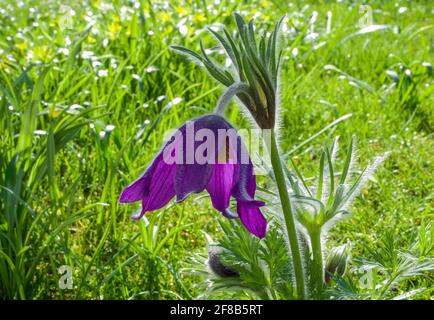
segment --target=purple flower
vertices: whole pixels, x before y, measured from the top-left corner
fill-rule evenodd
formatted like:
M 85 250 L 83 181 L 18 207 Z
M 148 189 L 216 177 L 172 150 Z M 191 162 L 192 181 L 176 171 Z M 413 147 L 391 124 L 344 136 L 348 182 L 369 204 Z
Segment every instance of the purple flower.
M 216 114 L 211 114 L 189 121 L 181 126 L 155 157 L 148 169 L 135 181 L 123 190 L 119 200 L 122 203 L 142 201 L 142 211 L 132 219 L 139 219 L 147 212 L 159 209 L 166 205 L 175 195 L 178 202 L 182 201 L 192 194 L 207 190 L 210 195 L 213 207 L 222 213 L 225 217 L 232 218 L 238 217 L 249 232 L 262 239 L 265 235 L 267 223 L 259 208 L 265 203 L 254 199 L 256 188 L 256 180 L 253 171 L 253 166 L 245 147 L 232 125 L 224 118 Z M 236 200 L 237 214 L 233 213 L 229 208 L 231 196 Z

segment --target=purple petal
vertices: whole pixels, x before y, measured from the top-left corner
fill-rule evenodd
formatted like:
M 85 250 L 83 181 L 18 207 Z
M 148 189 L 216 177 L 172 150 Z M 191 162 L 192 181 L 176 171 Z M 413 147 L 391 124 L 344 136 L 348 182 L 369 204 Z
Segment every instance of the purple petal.
M 222 212 L 223 216 L 229 219 L 232 219 L 239 218 L 239 215 L 236 213 L 232 212 L 232 210 L 228 208 L 223 211 Z
M 151 179 L 150 175 L 151 168 L 149 168 L 142 177 L 141 177 L 124 189 L 119 199 L 119 202 L 122 203 L 135 202 L 141 200 L 146 197 L 146 195 L 148 192 Z
M 213 140 L 209 141 L 205 135 L 202 141 L 187 141 L 187 139 L 196 139 L 198 131 L 204 129 L 213 136 L 209 138 L 214 139 L 218 137 L 218 130 L 231 128 L 229 124 L 223 117 L 215 115 L 207 115 L 193 120 L 184 126 L 185 130 L 184 141 L 183 159 L 185 160 L 184 164 L 178 164 L 175 180 L 175 189 L 178 202 L 182 201 L 191 194 L 202 192 L 207 186 L 213 172 L 214 160 L 218 154 L 219 146 Z M 202 144 L 206 145 L 211 141 L 210 148 L 205 148 L 207 154 L 196 153 Z M 189 136 L 189 130 L 194 127 L 194 136 Z M 206 157 L 200 161 L 207 160 L 199 163 L 198 156 Z M 194 163 L 189 163 L 187 159 L 188 154 Z M 193 150 L 188 150 L 189 145 L 193 146 Z
M 152 211 L 160 208 L 167 204 L 168 201 L 175 196 L 174 181 L 175 174 L 176 170 L 176 164 L 169 165 L 162 161 L 158 165 L 152 177 L 149 193 L 147 197 L 147 201 L 143 203 L 144 210 L 148 211 Z
M 195 164 L 186 164 L 184 165 L 177 165 L 177 168 L 175 178 L 175 183 L 174 187 L 176 192 L 177 200 L 178 202 L 182 201 L 186 198 L 191 194 L 196 193 L 203 191 L 206 187 L 209 180 L 211 174 L 212 168 L 210 164 L 201 165 Z
M 144 199 L 148 195 L 152 177 L 154 171 L 158 164 L 162 159 L 161 154 L 158 154 L 151 164 L 142 175 L 141 177 L 136 180 L 124 189 L 119 199 L 119 202 L 122 203 L 135 202 Z
M 267 222 L 265 218 L 258 207 L 247 202 L 241 201 L 237 203 L 237 210 L 241 221 L 248 231 L 257 237 L 264 238 L 266 234 Z
M 229 206 L 231 191 L 234 185 L 235 180 L 236 168 L 236 164 L 214 164 L 213 169 L 211 176 L 207 185 L 207 190 L 210 195 L 212 203 L 214 208 L 224 213 Z
M 142 217 L 145 213 L 149 211 L 153 211 L 161 208 L 164 206 L 175 196 L 174 181 L 176 170 L 176 164 L 168 164 L 164 162 L 161 155 L 161 160 L 156 165 L 151 180 L 149 187 L 149 192 L 146 197 L 142 199 L 142 208 L 141 213 L 131 218 L 138 219 Z
M 161 167 L 160 163 L 167 160 L 163 158 L 166 156 L 164 152 L 166 148 L 168 150 L 167 155 L 174 153 L 176 159 L 176 156 L 182 146 L 182 133 L 183 128 L 180 128 L 176 134 L 172 137 L 158 153 L 154 159 L 151 164 L 142 175 L 142 176 L 135 181 L 124 189 L 118 201 L 122 203 L 130 202 L 134 202 L 145 199 L 149 193 L 152 178 L 157 167 L 159 166 Z
M 264 205 L 263 201 L 255 200 L 254 197 L 256 189 L 256 179 L 253 173 L 253 167 L 252 162 L 248 164 L 241 164 L 239 167 L 239 178 L 237 182 L 232 191 L 233 197 L 240 201 L 245 202 L 249 202 L 253 205 L 260 206 Z

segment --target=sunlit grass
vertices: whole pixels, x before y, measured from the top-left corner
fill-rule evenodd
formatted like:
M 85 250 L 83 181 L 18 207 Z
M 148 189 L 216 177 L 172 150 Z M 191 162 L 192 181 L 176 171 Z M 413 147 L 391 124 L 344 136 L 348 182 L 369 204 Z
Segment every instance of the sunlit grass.
M 217 29 L 221 23 L 232 25 L 231 11 L 239 11 L 248 18 L 257 17 L 257 25 L 271 28 L 277 18 L 286 13 L 281 42 L 284 51 L 281 88 L 280 139 L 284 150 L 290 150 L 338 118 L 348 114 L 352 116 L 326 131 L 290 155 L 304 173 L 315 173 L 319 147 L 340 134 L 343 144 L 354 134 L 358 137 L 360 162 L 364 165 L 377 155 L 390 151 L 391 155 L 356 202 L 352 220 L 342 224 L 330 234 L 331 243 L 353 242 L 353 256 L 367 255 L 366 245 L 377 246 L 388 232 L 400 237 L 398 244 L 405 249 L 422 222 L 433 220 L 433 97 L 432 7 L 429 2 L 372 3 L 374 23 L 390 27 L 359 33 L 359 6 L 345 1 L 321 5 L 297 1 L 288 7 L 280 1 L 256 1 L 247 6 L 228 1 L 210 1 L 206 9 L 201 1 L 156 2 L 144 1 L 89 2 L 70 5 L 58 1 L 23 1 L 5 1 L 0 9 L 0 298 L 78 298 L 109 299 L 190 298 L 198 295 L 197 279 L 179 272 L 194 253 L 205 251 L 204 231 L 217 239 L 221 231 L 215 218 L 217 214 L 202 195 L 148 215 L 148 220 L 132 221 L 133 206 L 120 206 L 117 201 L 121 190 L 144 170 L 160 145 L 165 131 L 192 117 L 213 109 L 221 90 L 201 69 L 168 49 L 172 43 L 198 49 L 198 39 L 202 38 L 216 60 L 223 58 L 215 41 L 205 30 L 206 25 Z M 59 290 L 58 267 L 69 264 L 73 269 L 74 290 Z M 239 127 L 249 124 L 234 108 L 227 113 Z M 433 285 L 428 283 L 408 282 L 409 290 Z M 429 291 L 417 297 L 430 298 L 434 292 Z M 315 10 L 317 14 L 315 22 L 311 17 Z

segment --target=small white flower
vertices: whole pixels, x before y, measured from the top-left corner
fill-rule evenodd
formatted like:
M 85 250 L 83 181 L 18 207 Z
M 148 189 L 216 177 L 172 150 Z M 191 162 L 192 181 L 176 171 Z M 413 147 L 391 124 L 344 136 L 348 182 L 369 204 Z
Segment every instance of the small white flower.
M 185 25 L 180 25 L 178 29 L 181 35 L 186 36 L 188 33 L 188 27 Z
M 108 70 L 104 69 L 103 70 L 99 70 L 98 73 L 98 77 L 107 77 L 108 75 Z
M 317 11 L 313 11 L 313 12 L 310 19 L 309 24 L 314 24 L 316 21 L 318 16 L 318 12 Z
M 83 51 L 82 51 L 81 55 L 83 59 L 91 59 L 94 55 L 95 54 L 91 51 L 85 51 L 87 50 Z
M 311 32 L 306 35 L 305 40 L 307 42 L 312 42 L 318 38 L 319 36 L 319 34 L 315 32 Z
M 172 104 L 175 105 L 179 104 L 183 99 L 181 97 L 177 97 L 172 100 Z
M 116 127 L 113 125 L 107 125 L 105 129 L 106 132 L 110 132 L 114 130 Z
M 154 66 L 149 66 L 143 70 L 147 73 L 150 73 L 155 72 L 160 70 L 158 67 Z
M 70 108 L 67 109 L 67 113 L 72 114 L 74 115 L 79 114 L 81 109 L 84 109 L 84 107 L 78 104 L 74 104 L 68 107 Z
M 398 9 L 398 13 L 401 14 L 405 13 L 407 11 L 407 7 L 401 7 Z
M 159 102 L 165 99 L 165 95 L 160 95 L 162 96 L 158 96 L 156 99 L 157 102 Z
M 59 48 L 57 52 L 66 56 L 69 55 L 69 49 L 67 48 Z
M 142 81 L 141 77 L 139 75 L 135 74 L 134 75 L 133 73 L 132 78 L 138 81 Z
M 96 69 L 100 66 L 102 66 L 102 63 L 99 61 L 94 61 L 92 62 L 92 66 L 95 70 Z

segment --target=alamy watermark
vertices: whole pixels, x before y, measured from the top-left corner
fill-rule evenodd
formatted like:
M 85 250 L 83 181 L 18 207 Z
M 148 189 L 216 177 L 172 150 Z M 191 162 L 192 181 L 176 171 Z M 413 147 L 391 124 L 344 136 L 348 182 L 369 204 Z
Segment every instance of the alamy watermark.
M 368 5 L 361 5 L 359 8 L 359 12 L 361 15 L 358 22 L 359 27 L 362 29 L 366 27 L 368 27 L 374 24 L 373 19 L 373 12 L 372 8 Z
M 58 268 L 58 272 L 61 276 L 58 282 L 59 288 L 63 290 L 68 289 L 73 289 L 73 271 L 71 267 L 67 265 L 63 265 Z
M 256 175 L 267 175 L 271 167 L 271 162 L 267 147 L 271 142 L 271 129 L 243 129 L 237 130 L 233 128 L 221 128 L 213 130 L 206 128 L 195 129 L 195 121 L 188 121 L 183 129 L 172 130 L 165 133 L 165 139 L 169 141 L 163 149 L 163 161 L 168 164 L 194 164 L 198 165 L 211 164 L 239 164 L 244 165 L 252 163 Z

